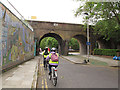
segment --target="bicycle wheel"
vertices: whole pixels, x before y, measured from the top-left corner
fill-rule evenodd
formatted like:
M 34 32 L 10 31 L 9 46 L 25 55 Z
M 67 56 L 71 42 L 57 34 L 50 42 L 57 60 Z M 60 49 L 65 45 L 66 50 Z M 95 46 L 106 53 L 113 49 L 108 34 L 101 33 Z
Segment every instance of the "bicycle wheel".
M 47 62 L 45 65 L 45 69 L 47 70 Z
M 55 78 L 57 77 L 53 78 L 53 85 L 56 86 L 57 84 L 57 78 Z
M 47 61 L 45 61 L 45 68 L 47 71 Z
M 49 75 L 49 80 L 51 80 L 51 75 Z
M 53 71 L 53 78 L 52 79 L 54 87 L 55 86 L 57 85 L 57 77 L 55 73 L 55 71 Z

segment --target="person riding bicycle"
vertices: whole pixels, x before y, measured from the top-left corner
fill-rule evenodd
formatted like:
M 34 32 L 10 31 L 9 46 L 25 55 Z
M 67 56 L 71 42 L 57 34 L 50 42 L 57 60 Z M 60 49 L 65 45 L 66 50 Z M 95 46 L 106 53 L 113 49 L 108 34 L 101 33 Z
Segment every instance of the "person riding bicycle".
M 44 60 L 43 59 L 44 66 L 45 68 L 45 64 L 48 62 L 46 62 L 46 58 L 49 54 L 51 52 L 48 51 L 48 47 L 45 47 L 45 49 L 43 53 L 42 53 Z
M 59 54 L 57 53 L 56 52 L 56 48 L 52 48 L 51 51 L 51 53 L 47 56 L 46 60 L 49 60 L 49 76 L 51 73 L 51 68 L 52 66 L 57 67 L 59 62 L 58 63 L 59 58 Z

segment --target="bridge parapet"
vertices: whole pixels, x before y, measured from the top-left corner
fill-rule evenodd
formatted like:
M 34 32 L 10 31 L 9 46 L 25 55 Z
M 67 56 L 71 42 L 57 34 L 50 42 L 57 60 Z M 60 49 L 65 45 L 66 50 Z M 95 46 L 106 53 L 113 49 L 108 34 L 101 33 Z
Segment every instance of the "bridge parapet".
M 83 28 L 83 25 L 79 24 L 75 24 L 65 23 L 51 22 L 37 21 L 32 21 L 28 20 L 29 24 L 30 23 L 34 30 L 35 36 L 36 38 L 40 37 L 38 38 L 42 38 L 44 34 L 51 33 L 55 33 L 62 37 L 63 40 L 68 40 L 72 38 L 74 36 L 78 34 L 82 34 L 82 35 L 86 36 L 86 32 Z
M 37 29 L 39 26 L 39 31 L 40 29 L 51 30 L 56 30 L 69 31 L 74 31 L 72 30 L 77 31 L 85 31 L 83 29 L 83 25 L 79 24 L 75 24 L 65 23 L 51 22 L 39 21 L 32 21 L 28 20 L 29 23 L 30 21 L 30 25 L 31 24 L 33 28 Z

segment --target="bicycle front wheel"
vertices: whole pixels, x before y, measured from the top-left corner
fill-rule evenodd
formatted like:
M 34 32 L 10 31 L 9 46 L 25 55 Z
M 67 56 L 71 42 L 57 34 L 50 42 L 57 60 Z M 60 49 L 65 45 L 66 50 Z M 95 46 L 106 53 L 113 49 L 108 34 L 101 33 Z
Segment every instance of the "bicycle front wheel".
M 56 86 L 57 84 L 57 77 L 53 78 L 53 85 Z
M 49 79 L 50 81 L 52 76 L 50 75 L 49 75 Z

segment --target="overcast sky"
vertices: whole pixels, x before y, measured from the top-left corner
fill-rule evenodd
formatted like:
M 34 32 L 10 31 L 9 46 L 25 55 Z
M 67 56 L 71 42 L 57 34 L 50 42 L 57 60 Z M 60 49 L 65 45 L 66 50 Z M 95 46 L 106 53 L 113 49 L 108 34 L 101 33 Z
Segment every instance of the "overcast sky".
M 32 15 L 33 16 L 35 16 L 38 18 L 35 20 L 44 21 L 59 22 L 70 23 L 74 23 L 81 24 L 82 22 L 82 16 L 76 17 L 74 15 L 74 11 L 79 7 L 80 3 L 81 2 L 77 2 L 74 0 L 8 0 L 8 1 L 12 3 L 12 4 L 25 18 L 26 19 L 30 19 Z M 9 7 L 9 4 L 8 6 L 7 0 L 3 0 L 1 0 L 1 1 Z M 12 11 L 14 10 L 12 9 L 11 9 Z

